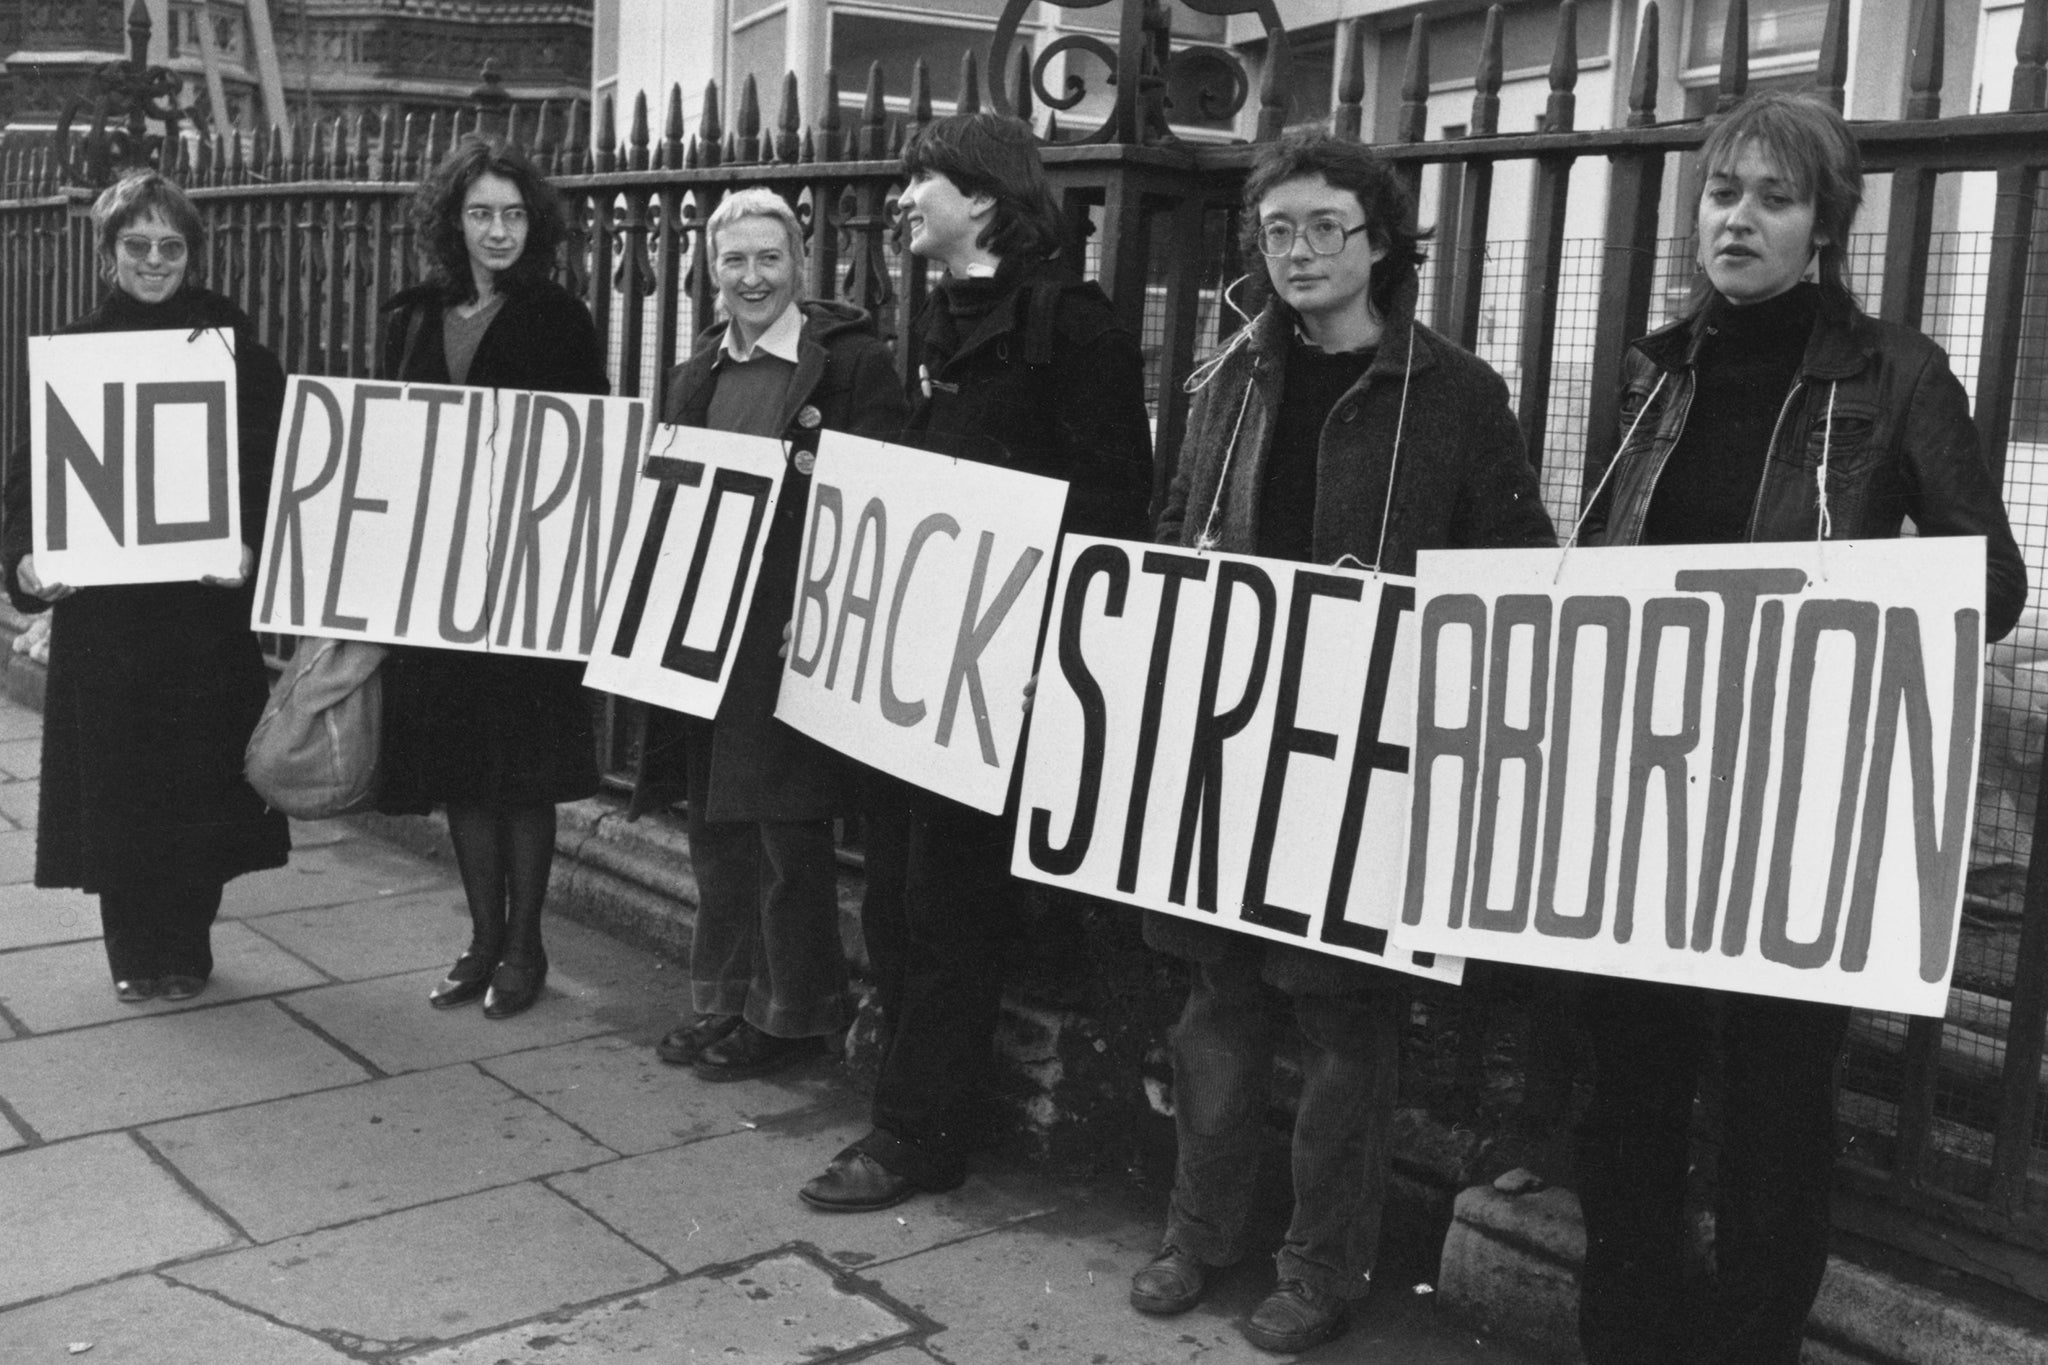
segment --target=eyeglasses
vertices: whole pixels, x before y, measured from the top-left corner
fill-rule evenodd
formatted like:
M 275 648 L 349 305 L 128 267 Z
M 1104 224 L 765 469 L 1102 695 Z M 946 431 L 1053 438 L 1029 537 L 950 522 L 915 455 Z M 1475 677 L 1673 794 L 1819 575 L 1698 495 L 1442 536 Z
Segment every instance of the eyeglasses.
M 512 206 L 497 210 L 480 204 L 464 208 L 464 216 L 470 225 L 484 231 L 497 222 L 510 231 L 526 227 L 529 212 L 522 206 Z
M 118 240 L 121 251 L 129 260 L 139 263 L 148 260 L 153 253 L 166 263 L 175 264 L 184 260 L 187 253 L 187 243 L 180 237 L 154 238 L 138 234 L 122 235 Z
M 1343 252 L 1350 236 L 1367 231 L 1367 224 L 1346 228 L 1338 220 L 1318 218 L 1298 230 L 1293 224 L 1282 221 L 1267 223 L 1259 231 L 1258 242 L 1261 253 L 1269 257 L 1284 257 L 1291 253 L 1298 238 L 1306 241 L 1312 254 L 1320 256 L 1335 256 Z

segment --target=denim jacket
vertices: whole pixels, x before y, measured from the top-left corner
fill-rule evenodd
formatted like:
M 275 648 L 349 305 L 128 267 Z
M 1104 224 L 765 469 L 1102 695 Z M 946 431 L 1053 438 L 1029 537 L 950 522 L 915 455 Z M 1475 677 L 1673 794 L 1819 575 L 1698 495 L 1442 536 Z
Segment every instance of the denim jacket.
M 1823 480 L 1829 539 L 1895 538 L 1908 517 L 1921 535 L 1983 535 L 1987 542 L 1986 639 L 1996 640 L 2011 630 L 2026 600 L 2026 568 L 2010 529 L 1997 480 L 1982 457 L 1967 397 L 1940 347 L 1914 329 L 1865 316 L 1847 300 L 1825 294 L 1796 379 L 1781 401 L 1747 530 L 1749 541 L 1813 540 L 1820 534 Z M 1581 535 L 1590 543 L 1637 544 L 1663 467 L 1682 434 L 1695 390 L 1695 369 L 1711 309 L 1648 334 L 1632 346 L 1624 361 L 1620 423 L 1622 438 L 1603 489 L 1587 513 Z

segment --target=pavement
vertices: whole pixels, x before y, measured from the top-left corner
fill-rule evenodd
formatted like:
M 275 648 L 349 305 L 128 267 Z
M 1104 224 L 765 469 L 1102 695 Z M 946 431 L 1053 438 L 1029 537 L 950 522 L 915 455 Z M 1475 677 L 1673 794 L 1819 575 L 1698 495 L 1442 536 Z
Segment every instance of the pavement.
M 1233 1325 L 1270 1288 L 1271 1262 L 1258 1256 L 1224 1274 L 1203 1306 L 1172 1320 L 1142 1318 L 1125 1301 L 1130 1273 L 1155 1249 L 1164 1196 L 1124 1181 L 1075 1184 L 990 1157 L 960 1190 L 871 1215 L 820 1215 L 798 1201 L 794 1190 L 864 1128 L 865 1106 L 833 1059 L 764 1080 L 713 1085 L 657 1062 L 650 1047 L 681 1011 L 684 981 L 677 966 L 571 921 L 551 921 L 549 991 L 536 1009 L 506 1022 L 427 1008 L 427 991 L 465 941 L 467 927 L 453 870 L 336 823 L 295 826 L 291 865 L 230 884 L 214 939 L 218 967 L 209 991 L 188 1004 L 120 1005 L 110 989 L 92 897 L 31 887 L 40 716 L 0 702 L 0 1365 L 83 1360 L 88 1365 L 331 1365 L 366 1361 L 450 1365 L 582 1365 L 623 1360 L 730 1365 L 980 1365 L 1011 1360 L 1062 1365 L 1234 1364 L 1275 1359 L 1246 1345 Z M 1438 1314 L 1429 1251 L 1410 1268 L 1390 1259 L 1348 1334 L 1302 1359 L 1411 1365 L 1510 1365 L 1527 1359 Z M 1285 1218 L 1284 1184 L 1265 1204 L 1269 1222 Z

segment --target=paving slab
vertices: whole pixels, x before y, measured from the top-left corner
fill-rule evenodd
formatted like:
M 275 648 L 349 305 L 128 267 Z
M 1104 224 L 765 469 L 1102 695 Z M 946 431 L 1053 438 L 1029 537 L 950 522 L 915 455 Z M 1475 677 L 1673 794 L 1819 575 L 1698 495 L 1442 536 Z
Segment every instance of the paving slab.
M 102 934 L 97 897 L 75 890 L 40 889 L 26 883 L 0 886 L 0 950 L 81 940 L 98 940 Z M 0 965 L 0 975 L 9 969 Z
M 525 1013 L 501 1020 L 485 1019 L 479 1005 L 437 1011 L 427 1004 L 428 993 L 445 972 L 445 964 L 427 970 L 331 986 L 294 995 L 290 1007 L 388 1073 L 422 1070 L 543 1046 L 549 1046 L 608 1031 L 612 1026 L 598 1016 L 596 993 L 564 971 L 552 968 L 541 1000 Z
M 152 1126 L 143 1133 L 183 1175 L 261 1242 L 605 1161 L 614 1154 L 471 1066 L 458 1066 Z
M 919 1325 L 873 1300 L 836 1283 L 833 1274 L 799 1253 L 771 1254 L 720 1277 L 693 1279 L 536 1322 L 460 1344 L 406 1357 L 407 1365 L 500 1365 L 508 1361 L 543 1359 L 550 1365 L 601 1365 L 636 1357 L 684 1365 L 802 1365 L 914 1333 Z
M 134 1018 L 100 1028 L 15 1040 L 0 1048 L 0 1094 L 44 1139 L 56 1139 L 210 1111 L 355 1083 L 368 1078 L 363 1068 L 266 1000 L 155 1018 Z
M 34 830 L 20 829 L 0 833 L 0 885 L 29 883 L 33 879 L 35 838 Z
M 221 912 L 223 917 L 236 918 L 300 908 L 398 896 L 456 882 L 452 869 L 372 840 L 355 840 L 295 849 L 288 866 L 242 876 L 226 885 Z
M 182 1283 L 194 1285 L 358 1352 L 382 1353 L 460 1337 L 640 1288 L 668 1278 L 668 1270 L 559 1196 L 528 1182 L 174 1267 L 166 1273 Z
M 11 777 L 33 779 L 39 777 L 41 754 L 40 730 L 33 737 L 0 739 L 0 772 Z
M 5 1228 L 6 1252 L 0 1256 L 0 1307 L 59 1293 L 173 1260 L 234 1245 L 235 1233 L 194 1199 L 126 1134 L 107 1134 L 0 1155 L 0 1228 Z
M 9 702 L 4 708 L 0 708 L 0 740 L 32 739 L 39 743 L 42 730 L 42 716 L 40 711 Z
M 844 1085 L 825 1059 L 802 1071 L 751 1082 L 709 1084 L 696 1078 L 689 1069 L 661 1064 L 650 1045 L 613 1034 L 481 1061 L 486 1070 L 620 1153 L 639 1155 L 715 1136 L 745 1132 L 823 1104 L 845 1104 Z
M 20 1365 L 79 1365 L 222 1365 L 351 1365 L 354 1359 L 313 1338 L 199 1292 L 142 1274 L 0 1314 L 0 1339 L 9 1343 L 7 1361 Z M 87 1344 L 90 1350 L 72 1355 L 74 1344 Z
M 857 1269 L 1032 1219 L 1047 1209 L 1027 1188 L 1001 1189 L 977 1178 L 948 1195 L 922 1197 L 878 1214 L 826 1214 L 812 1209 L 797 1198 L 797 1189 L 866 1128 L 864 1113 L 844 1111 L 836 1124 L 792 1132 L 772 1128 L 715 1138 L 558 1177 L 547 1182 L 685 1274 L 743 1259 L 767 1247 L 801 1242 L 819 1248 L 830 1264 Z
M 144 1016 L 201 1010 L 228 1002 L 324 984 L 328 978 L 249 928 L 235 923 L 217 923 L 211 933 L 216 970 L 204 994 L 182 1003 L 155 999 L 140 1005 L 123 1004 L 114 997 L 103 946 L 97 939 L 23 950 L 0 960 L 0 1002 L 32 1032 L 41 1034 Z
M 247 922 L 260 933 L 339 980 L 349 981 L 418 970 L 429 965 L 451 963 L 467 941 L 471 924 L 457 887 L 418 895 L 282 912 Z
M 0 782 L 0 815 L 17 828 L 34 829 L 37 819 L 40 784 L 38 779 Z

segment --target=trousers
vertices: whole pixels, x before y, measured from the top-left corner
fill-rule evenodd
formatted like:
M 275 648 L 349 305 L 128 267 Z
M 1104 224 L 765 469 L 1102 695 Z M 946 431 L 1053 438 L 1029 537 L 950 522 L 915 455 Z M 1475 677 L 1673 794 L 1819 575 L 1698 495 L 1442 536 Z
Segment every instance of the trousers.
M 1846 1035 L 1849 1011 L 1843 1007 L 1642 982 L 1602 981 L 1586 988 L 1582 1001 L 1596 1064 L 1594 1091 L 1578 1132 L 1578 1160 L 1587 1247 L 1581 1282 L 1580 1337 L 1589 1365 L 1797 1365 L 1805 1322 L 1825 1272 L 1830 1234 L 1836 1064 Z M 1716 1191 L 1713 1271 L 1703 1284 L 1687 1273 L 1686 1180 L 1691 1164 L 1694 1101 L 1703 1071 L 1718 1057 L 1723 1080 L 1722 1142 Z
M 741 1016 L 764 1033 L 787 1038 L 824 1036 L 846 1024 L 846 963 L 838 932 L 837 871 L 831 821 L 768 822 L 704 820 L 693 802 L 688 827 L 700 900 L 690 959 L 692 1007 L 696 1012 Z

